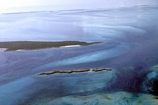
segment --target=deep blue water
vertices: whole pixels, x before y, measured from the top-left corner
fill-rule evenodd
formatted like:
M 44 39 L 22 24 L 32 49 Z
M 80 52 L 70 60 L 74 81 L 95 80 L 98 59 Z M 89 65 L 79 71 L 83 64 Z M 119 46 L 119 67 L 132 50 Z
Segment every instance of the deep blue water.
M 53 41 L 59 41 L 72 40 L 92 42 L 103 42 L 98 44 L 81 47 L 65 48 L 54 48 L 38 50 L 32 50 L 14 51 L 6 52 L 0 51 L 0 105 L 25 105 L 36 105 L 35 103 L 42 99 L 42 100 L 49 99 L 45 101 L 45 105 L 52 99 L 72 95 L 82 95 L 86 96 L 98 93 L 108 93 L 120 91 L 123 91 L 135 93 L 149 93 L 145 84 L 152 79 L 157 79 L 157 68 L 151 68 L 155 65 L 158 65 L 158 21 L 158 7 L 133 7 L 129 8 L 123 8 L 112 10 L 81 10 L 67 11 L 45 12 L 29 13 L 7 14 L 0 14 L 0 41 Z M 45 71 L 60 70 L 82 69 L 91 68 L 101 68 L 103 67 L 112 68 L 112 71 L 105 71 L 96 73 L 90 72 L 86 73 L 58 74 L 47 76 L 39 76 L 38 73 Z

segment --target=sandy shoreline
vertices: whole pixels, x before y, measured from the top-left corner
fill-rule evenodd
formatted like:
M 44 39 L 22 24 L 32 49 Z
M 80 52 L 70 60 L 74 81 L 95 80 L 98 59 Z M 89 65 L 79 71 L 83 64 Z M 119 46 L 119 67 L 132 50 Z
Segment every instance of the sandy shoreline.
M 6 48 L 0 48 L 0 51 L 6 51 L 8 49 Z
M 65 48 L 72 47 L 78 47 L 82 45 L 68 45 L 66 46 L 61 46 L 61 48 Z

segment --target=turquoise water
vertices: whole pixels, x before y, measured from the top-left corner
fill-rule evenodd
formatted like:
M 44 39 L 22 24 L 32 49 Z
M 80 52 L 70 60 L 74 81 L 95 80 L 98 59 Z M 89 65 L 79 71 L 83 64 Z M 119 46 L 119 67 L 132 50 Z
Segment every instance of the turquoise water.
M 158 70 L 156 65 L 158 65 L 158 28 L 157 16 L 158 12 L 158 7 L 139 6 L 139 7 L 124 8 L 104 10 L 83 10 L 65 11 L 45 12 L 29 13 L 7 14 L 0 14 L 0 41 L 59 41 L 72 40 L 92 42 L 101 42 L 103 43 L 86 46 L 67 48 L 55 48 L 36 50 L 32 50 L 12 51 L 8 52 L 0 51 L 0 105 L 65 105 L 69 104 L 74 105 L 88 104 L 97 105 L 112 104 L 117 105 L 135 105 L 137 102 L 143 105 L 153 105 L 158 102 L 152 98 L 154 95 L 158 95 L 157 91 L 154 87 L 158 80 L 157 81 Z M 47 76 L 41 75 L 43 76 L 38 75 L 40 72 L 56 70 L 68 70 L 77 69 L 98 68 L 102 68 L 104 67 L 111 68 L 112 71 L 93 72 L 65 74 L 56 74 Z M 150 99 L 146 102 L 144 99 L 146 98 Z M 102 100 L 103 95 L 106 99 Z

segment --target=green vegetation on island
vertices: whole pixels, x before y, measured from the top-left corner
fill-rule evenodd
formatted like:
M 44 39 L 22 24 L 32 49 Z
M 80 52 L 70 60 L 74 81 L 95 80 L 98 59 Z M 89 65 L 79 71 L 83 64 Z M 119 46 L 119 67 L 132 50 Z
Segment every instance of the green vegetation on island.
M 9 51 L 22 50 L 27 50 L 42 49 L 46 48 L 59 47 L 66 46 L 77 45 L 84 46 L 93 44 L 97 44 L 101 42 L 91 42 L 91 43 L 76 41 L 68 41 L 54 42 L 50 42 L 34 41 L 11 41 L 9 42 L 0 42 L 0 48 L 4 48 L 8 49 L 5 51 Z

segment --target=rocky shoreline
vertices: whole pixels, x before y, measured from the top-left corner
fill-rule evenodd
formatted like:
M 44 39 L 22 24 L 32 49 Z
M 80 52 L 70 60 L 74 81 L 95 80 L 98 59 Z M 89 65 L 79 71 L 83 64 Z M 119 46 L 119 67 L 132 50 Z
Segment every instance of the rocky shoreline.
M 58 73 L 64 73 L 68 74 L 75 73 L 90 72 L 94 72 L 107 71 L 112 71 L 112 69 L 110 68 L 88 68 L 90 69 L 76 70 L 56 70 L 48 72 L 42 72 L 38 75 L 50 75 Z

